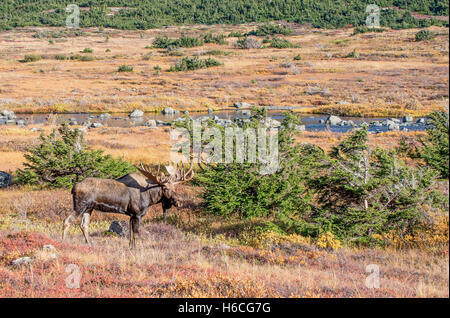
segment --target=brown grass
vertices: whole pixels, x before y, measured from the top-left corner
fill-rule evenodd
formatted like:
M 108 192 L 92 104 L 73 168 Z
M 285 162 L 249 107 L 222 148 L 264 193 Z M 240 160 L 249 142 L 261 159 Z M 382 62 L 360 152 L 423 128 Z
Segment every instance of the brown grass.
M 247 31 L 255 27 L 251 25 L 237 26 L 206 26 L 173 27 L 143 31 L 129 31 L 85 29 L 87 35 L 75 38 L 59 39 L 51 46 L 46 38 L 37 39 L 32 36 L 38 28 L 28 28 L 0 32 L 0 74 L 3 83 L 0 87 L 1 99 L 17 112 L 127 112 L 137 107 L 147 111 L 157 111 L 167 106 L 188 110 L 227 109 L 235 102 L 245 101 L 255 105 L 282 105 L 304 107 L 307 111 L 359 115 L 393 115 L 404 114 L 424 115 L 431 110 L 440 109 L 448 98 L 448 29 L 433 27 L 429 29 L 441 34 L 434 39 L 426 42 L 416 42 L 412 40 L 417 29 L 393 30 L 381 33 L 352 36 L 352 29 L 330 30 L 316 30 L 308 26 L 292 25 L 296 32 L 288 38 L 293 42 L 302 44 L 300 49 L 261 49 L 241 50 L 233 48 L 234 38 L 228 39 L 228 45 L 208 44 L 202 47 L 182 49 L 186 55 L 202 54 L 215 48 L 232 54 L 217 57 L 225 66 L 191 72 L 165 72 L 178 58 L 160 49 L 146 49 L 157 35 L 179 36 L 181 30 L 192 36 L 198 36 L 204 32 L 225 33 L 232 31 Z M 89 62 L 55 60 L 53 55 L 77 53 L 86 47 L 91 47 L 97 60 Z M 43 54 L 45 59 L 30 63 L 17 62 L 26 54 Z M 329 94 L 307 94 L 308 87 L 327 88 Z M 117 73 L 118 66 L 124 64 L 134 67 L 134 73 Z M 354 48 L 360 55 L 360 59 L 345 58 Z M 341 100 L 353 102 L 354 106 L 334 105 Z M 281 67 L 285 61 L 290 61 L 295 71 Z M 157 76 L 152 68 L 158 64 L 164 71 Z M 298 54 L 302 54 L 302 61 L 292 60 Z M 149 60 L 142 59 L 147 53 L 152 53 Z M 107 32 L 110 41 L 103 42 Z

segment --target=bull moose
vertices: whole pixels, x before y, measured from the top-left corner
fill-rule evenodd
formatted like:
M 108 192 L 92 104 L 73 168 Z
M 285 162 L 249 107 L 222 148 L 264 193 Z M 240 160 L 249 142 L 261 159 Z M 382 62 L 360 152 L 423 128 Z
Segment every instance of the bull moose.
M 166 210 L 173 206 L 178 207 L 182 206 L 182 198 L 175 190 L 175 184 L 191 180 L 194 176 L 193 164 L 189 167 L 185 168 L 184 164 L 179 164 L 175 167 L 171 165 L 165 166 L 161 170 L 161 165 L 155 166 L 141 164 L 136 166 L 140 173 L 131 173 L 118 179 L 87 178 L 75 185 L 72 190 L 73 202 L 73 211 L 64 221 L 63 227 L 62 240 L 64 240 L 70 225 L 73 218 L 82 217 L 80 226 L 85 239 L 86 243 L 90 245 L 88 230 L 90 215 L 94 209 L 103 212 L 109 212 L 123 214 L 130 216 L 130 249 L 136 246 L 135 234 L 139 234 L 139 227 L 141 218 L 145 215 L 148 207 L 162 202 L 163 214 L 164 221 L 166 217 Z

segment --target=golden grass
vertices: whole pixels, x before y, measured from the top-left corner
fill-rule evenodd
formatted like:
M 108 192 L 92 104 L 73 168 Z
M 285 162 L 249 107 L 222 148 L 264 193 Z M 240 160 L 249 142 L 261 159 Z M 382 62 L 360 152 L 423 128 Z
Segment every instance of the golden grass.
M 366 116 L 391 114 L 396 115 L 411 114 L 423 116 L 431 110 L 440 109 L 448 98 L 448 32 L 443 28 L 429 28 L 441 34 L 434 39 L 426 42 L 413 42 L 416 29 L 392 30 L 381 33 L 352 36 L 352 29 L 326 30 L 319 32 L 308 26 L 293 25 L 295 32 L 289 39 L 302 45 L 300 49 L 264 49 L 240 50 L 233 47 L 234 38 L 228 39 L 228 45 L 208 44 L 204 46 L 181 50 L 187 55 L 203 54 L 209 50 L 218 49 L 233 54 L 217 57 L 225 66 L 191 72 L 170 73 L 165 71 L 179 59 L 160 49 L 146 49 L 157 35 L 179 36 L 181 30 L 192 36 L 198 36 L 205 32 L 223 33 L 251 30 L 253 25 L 229 26 L 206 26 L 174 27 L 141 31 L 129 31 L 85 29 L 86 36 L 58 40 L 51 46 L 46 39 L 37 39 L 32 36 L 36 28 L 0 32 L 0 75 L 4 84 L 0 86 L 1 98 L 11 100 L 9 107 L 19 112 L 127 112 L 137 107 L 147 111 L 158 111 L 167 106 L 188 110 L 229 109 L 234 102 L 245 101 L 255 105 L 272 105 L 299 106 L 314 112 L 333 112 Z M 92 48 L 98 60 L 87 62 L 54 60 L 53 55 L 76 53 L 86 47 Z M 24 54 L 44 54 L 44 59 L 31 63 L 18 63 Z M 308 87 L 318 85 L 329 90 L 331 94 L 321 95 L 310 95 L 306 94 Z M 134 72 L 125 74 L 116 72 L 121 63 L 133 66 Z M 356 105 L 341 107 L 333 104 L 341 100 L 351 101 Z M 361 55 L 358 59 L 344 57 L 354 49 Z M 157 76 L 152 68 L 157 65 L 163 69 L 162 73 Z M 293 63 L 291 69 L 280 66 L 286 61 Z M 294 61 L 293 57 L 299 54 L 303 57 L 302 61 Z M 103 42 L 106 32 L 109 36 L 109 42 Z M 150 60 L 144 60 L 143 56 L 150 53 Z

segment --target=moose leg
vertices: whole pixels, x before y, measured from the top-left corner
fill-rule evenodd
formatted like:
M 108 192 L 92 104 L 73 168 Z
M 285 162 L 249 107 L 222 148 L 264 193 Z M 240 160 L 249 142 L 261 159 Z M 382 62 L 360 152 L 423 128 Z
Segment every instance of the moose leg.
M 90 219 L 90 215 L 91 211 L 87 212 L 85 212 L 82 217 L 82 221 L 81 222 L 80 227 L 84 236 L 85 240 L 88 245 L 90 245 L 88 230 Z
M 67 232 L 69 228 L 71 223 L 71 219 L 75 216 L 75 211 L 73 211 L 69 216 L 65 218 L 63 225 L 63 227 L 62 240 L 63 242 L 67 234 Z
M 130 219 L 130 248 L 136 248 L 136 235 L 140 234 L 139 233 L 140 217 L 135 216 L 131 216 Z

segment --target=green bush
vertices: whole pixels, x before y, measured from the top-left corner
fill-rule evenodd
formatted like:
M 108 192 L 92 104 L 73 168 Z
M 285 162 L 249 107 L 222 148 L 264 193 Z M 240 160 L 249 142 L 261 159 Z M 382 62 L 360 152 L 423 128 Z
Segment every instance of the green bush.
M 260 26 L 255 30 L 248 32 L 246 35 L 264 36 L 269 35 L 289 35 L 293 33 L 293 29 L 290 28 L 286 26 L 282 26 L 270 23 L 266 23 L 266 24 Z
M 182 34 L 180 38 L 178 39 L 173 39 L 169 38 L 166 36 L 159 36 L 154 40 L 152 44 L 154 48 L 161 48 L 170 49 L 183 47 L 188 48 L 200 46 L 204 46 L 204 40 L 200 38 L 190 37 L 186 36 Z
M 225 40 L 225 35 L 214 35 L 210 32 L 206 34 L 205 34 L 202 36 L 204 43 L 212 43 L 219 44 L 223 45 L 228 43 Z
M 216 60 L 212 58 L 204 59 L 203 60 L 198 58 L 199 57 L 185 57 L 178 62 L 167 71 L 172 72 L 188 71 L 205 68 L 223 65 L 223 64 Z
M 55 60 L 66 60 L 68 59 L 65 55 L 59 54 L 58 54 L 54 56 Z
M 24 56 L 24 59 L 20 60 L 20 62 L 25 63 L 29 62 L 33 62 L 38 61 L 42 59 L 42 56 L 40 55 L 32 54 L 28 54 Z
M 93 53 L 93 49 L 91 48 L 86 48 L 82 50 L 81 53 Z
M 85 55 L 75 54 L 70 56 L 70 60 L 87 61 L 91 61 L 95 60 L 95 57 L 91 55 Z
M 374 32 L 379 33 L 386 31 L 386 29 L 382 28 L 370 28 L 366 26 L 359 26 L 354 28 L 353 35 L 364 33 Z
M 118 72 L 133 72 L 133 68 L 132 66 L 124 65 L 120 65 L 118 69 Z
M 270 47 L 273 48 L 281 49 L 286 48 L 299 48 L 300 46 L 290 42 L 289 40 L 280 38 L 276 36 L 274 36 L 271 40 Z
M 33 185 L 38 184 L 45 187 L 65 187 L 70 188 L 76 183 L 87 177 L 112 178 L 118 178 L 130 172 L 135 171 L 135 168 L 130 164 L 120 159 L 115 159 L 108 155 L 104 155 L 103 151 L 86 149 L 84 142 L 83 135 L 78 129 L 71 130 L 67 124 L 63 124 L 58 130 L 58 134 L 54 131 L 48 136 L 40 135 L 40 144 L 28 150 L 24 156 L 27 162 L 24 163 L 25 168 L 17 170 L 17 178 L 19 183 Z
M 435 36 L 435 34 L 434 33 L 427 30 L 420 30 L 422 31 L 418 31 L 415 35 L 415 40 L 418 41 L 425 41 L 433 39 Z
M 302 56 L 299 54 L 295 56 L 294 57 L 293 59 L 297 61 L 300 60 L 302 60 Z
M 309 181 L 309 185 L 317 195 L 317 208 L 312 218 L 322 231 L 329 231 L 341 238 L 352 242 L 368 244 L 372 242 L 372 235 L 384 233 L 395 230 L 405 234 L 410 233 L 417 227 L 424 215 L 422 205 L 437 206 L 442 198 L 434 190 L 437 174 L 431 169 L 425 169 L 406 166 L 404 162 L 399 159 L 395 150 L 385 150 L 378 148 L 371 150 L 368 146 L 368 129 L 364 127 L 355 131 L 338 145 L 331 150 L 326 159 L 318 163 L 312 176 Z
M 428 116 L 431 127 L 427 130 L 428 136 L 420 140 L 422 146 L 418 150 L 419 157 L 425 160 L 427 165 L 438 171 L 441 177 L 448 179 L 449 177 L 449 116 L 448 112 L 433 112 Z

